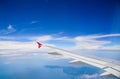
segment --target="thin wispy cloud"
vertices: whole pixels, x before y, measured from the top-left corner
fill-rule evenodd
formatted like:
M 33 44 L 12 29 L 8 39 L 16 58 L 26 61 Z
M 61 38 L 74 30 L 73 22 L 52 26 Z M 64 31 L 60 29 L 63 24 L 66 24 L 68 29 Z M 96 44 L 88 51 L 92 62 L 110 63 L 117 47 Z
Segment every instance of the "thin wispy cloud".
M 7 25 L 9 26 L 5 29 L 0 30 L 0 34 L 9 34 L 15 32 L 17 30 L 11 25 Z
M 97 35 L 93 35 L 83 36 L 84 37 L 87 39 L 93 39 L 104 38 L 109 37 L 120 36 L 120 34 L 111 34 L 99 35 L 95 34 Z M 80 38 L 82 38 L 81 35 Z M 78 37 L 79 39 L 79 36 Z
M 41 36 L 34 36 L 30 38 L 28 37 L 27 39 L 34 41 L 46 41 L 53 40 L 53 37 L 50 35 L 45 35 Z
M 116 50 L 120 50 L 118 47 L 119 45 L 116 46 L 115 44 L 114 48 L 111 47 L 113 46 L 108 46 L 113 43 L 112 41 L 108 40 L 98 40 L 102 38 L 111 37 L 111 38 L 114 37 L 120 37 L 120 34 L 107 34 L 105 35 L 93 35 L 83 36 L 79 36 L 75 37 L 73 41 L 77 44 L 76 45 L 73 49 L 77 50 L 78 49 L 90 49 L 103 50 L 114 50 L 115 49 Z M 108 45 L 107 47 L 105 46 Z M 118 48 L 115 48 L 116 47 Z
M 57 34 L 63 34 L 65 32 L 60 32 Z
M 16 40 L 16 38 L 14 37 L 4 36 L 0 36 L 0 41 L 3 40 Z
M 30 24 L 34 24 L 40 22 L 38 21 L 31 21 Z

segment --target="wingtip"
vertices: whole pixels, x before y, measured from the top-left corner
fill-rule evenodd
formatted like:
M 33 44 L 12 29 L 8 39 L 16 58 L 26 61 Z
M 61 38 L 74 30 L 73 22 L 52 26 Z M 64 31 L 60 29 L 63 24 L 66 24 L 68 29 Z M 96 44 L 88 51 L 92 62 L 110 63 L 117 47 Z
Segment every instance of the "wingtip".
M 41 48 L 42 46 L 43 45 L 39 42 L 37 42 L 38 46 L 38 48 Z

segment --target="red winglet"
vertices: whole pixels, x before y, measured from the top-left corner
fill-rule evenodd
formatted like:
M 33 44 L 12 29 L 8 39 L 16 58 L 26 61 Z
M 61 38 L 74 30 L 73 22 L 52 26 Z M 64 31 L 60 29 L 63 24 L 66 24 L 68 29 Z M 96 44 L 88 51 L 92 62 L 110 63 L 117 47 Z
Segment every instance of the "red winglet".
M 39 49 L 42 45 L 40 42 L 37 42 L 38 46 Z

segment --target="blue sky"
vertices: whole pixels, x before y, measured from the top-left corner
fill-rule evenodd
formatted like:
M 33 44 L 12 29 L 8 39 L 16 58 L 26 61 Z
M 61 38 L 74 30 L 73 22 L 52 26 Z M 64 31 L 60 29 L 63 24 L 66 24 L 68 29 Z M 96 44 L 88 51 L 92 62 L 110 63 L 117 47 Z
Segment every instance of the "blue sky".
M 120 28 L 120 4 L 118 0 L 68 0 L 29 0 L 31 1 L 25 0 L 10 0 L 12 1 L 6 0 L 2 0 L 0 3 L 0 25 L 0 29 L 6 29 L 9 24 L 13 25 L 13 27 L 17 30 L 13 33 L 7 34 L 10 35 L 18 35 L 22 36 L 24 32 L 24 35 L 33 35 L 52 34 L 62 32 L 64 32 L 64 35 L 75 36 L 79 35 L 98 34 L 118 33 L 120 32 L 119 30 Z

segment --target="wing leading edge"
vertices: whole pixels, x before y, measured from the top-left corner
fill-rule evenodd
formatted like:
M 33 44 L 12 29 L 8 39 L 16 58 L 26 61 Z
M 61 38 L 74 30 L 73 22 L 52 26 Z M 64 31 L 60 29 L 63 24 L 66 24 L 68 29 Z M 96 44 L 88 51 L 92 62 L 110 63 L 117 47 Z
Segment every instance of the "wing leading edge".
M 90 65 L 95 66 L 99 68 L 103 69 L 107 72 L 102 73 L 101 76 L 107 76 L 112 75 L 117 77 L 120 78 L 120 63 L 115 63 L 111 61 L 106 61 L 98 58 L 86 56 L 74 54 L 72 52 L 61 49 L 46 45 L 43 46 L 53 49 L 55 51 L 54 54 L 56 53 L 56 55 L 63 55 L 73 59 L 75 60 L 69 62 L 72 63 L 77 63 L 82 62 Z

